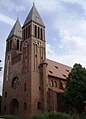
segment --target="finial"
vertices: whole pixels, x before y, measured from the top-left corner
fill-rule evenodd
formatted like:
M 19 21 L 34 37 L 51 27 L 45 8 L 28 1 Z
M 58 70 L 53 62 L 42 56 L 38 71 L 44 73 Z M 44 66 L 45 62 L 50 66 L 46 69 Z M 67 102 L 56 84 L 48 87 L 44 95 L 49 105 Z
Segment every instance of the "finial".
M 35 0 L 33 0 L 33 6 L 35 6 Z
M 19 20 L 19 15 L 17 15 L 17 20 Z

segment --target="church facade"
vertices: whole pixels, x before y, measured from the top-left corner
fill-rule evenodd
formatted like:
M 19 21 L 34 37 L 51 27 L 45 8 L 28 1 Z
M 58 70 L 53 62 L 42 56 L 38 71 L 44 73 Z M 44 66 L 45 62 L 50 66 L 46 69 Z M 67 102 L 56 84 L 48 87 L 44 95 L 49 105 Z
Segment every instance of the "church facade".
M 60 94 L 64 93 L 64 89 L 66 85 L 66 78 L 71 70 L 71 67 L 67 66 L 51 60 L 47 59 L 46 58 L 46 47 L 45 30 L 45 26 L 35 6 L 36 5 L 33 5 L 24 23 L 23 27 L 22 28 L 18 19 L 17 20 L 12 29 L 7 39 L 6 44 L 6 49 L 5 62 L 4 71 L 3 90 L 2 111 L 3 114 L 8 114 L 17 115 L 21 117 L 27 117 L 33 114 L 38 113 L 50 111 L 63 111 L 63 108 L 61 104 L 61 99 Z

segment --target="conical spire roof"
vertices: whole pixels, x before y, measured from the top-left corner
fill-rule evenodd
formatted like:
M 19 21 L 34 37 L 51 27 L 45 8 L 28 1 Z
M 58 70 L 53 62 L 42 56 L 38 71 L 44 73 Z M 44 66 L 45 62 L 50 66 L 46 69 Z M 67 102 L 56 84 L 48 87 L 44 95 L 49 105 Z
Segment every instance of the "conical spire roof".
M 22 28 L 18 19 L 17 18 L 16 22 L 13 27 L 7 39 L 8 41 L 13 35 L 21 38 L 22 38 Z
M 34 22 L 39 24 L 43 26 L 44 26 L 44 24 L 36 8 L 34 4 L 33 5 L 33 6 L 28 15 L 24 23 L 23 27 L 27 25 L 30 21 L 34 21 Z

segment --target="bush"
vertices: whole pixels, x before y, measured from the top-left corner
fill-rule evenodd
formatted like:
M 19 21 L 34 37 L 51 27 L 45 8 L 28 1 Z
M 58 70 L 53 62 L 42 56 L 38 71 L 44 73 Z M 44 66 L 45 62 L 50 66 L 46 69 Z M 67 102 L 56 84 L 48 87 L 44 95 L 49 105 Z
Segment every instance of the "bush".
M 86 115 L 84 114 L 83 114 L 79 116 L 79 119 L 86 119 Z
M 80 115 L 77 115 L 73 116 L 73 119 L 86 119 L 86 115 L 84 113 Z
M 70 117 L 70 115 L 63 113 L 56 113 L 53 112 L 49 113 L 45 113 L 37 115 L 35 115 L 29 118 L 32 119 L 72 119 L 74 118 Z
M 48 118 L 46 119 L 71 119 L 70 115 L 63 113 L 57 113 L 51 112 L 53 113 L 48 113 Z

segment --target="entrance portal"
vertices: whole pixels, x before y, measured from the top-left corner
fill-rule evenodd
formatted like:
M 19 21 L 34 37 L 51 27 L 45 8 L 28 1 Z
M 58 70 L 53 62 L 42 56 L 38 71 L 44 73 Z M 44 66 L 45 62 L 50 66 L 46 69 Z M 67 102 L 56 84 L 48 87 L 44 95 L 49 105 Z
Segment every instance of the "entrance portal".
M 13 99 L 11 102 L 10 107 L 10 111 L 12 115 L 18 116 L 19 114 L 19 104 L 17 100 L 18 99 Z

